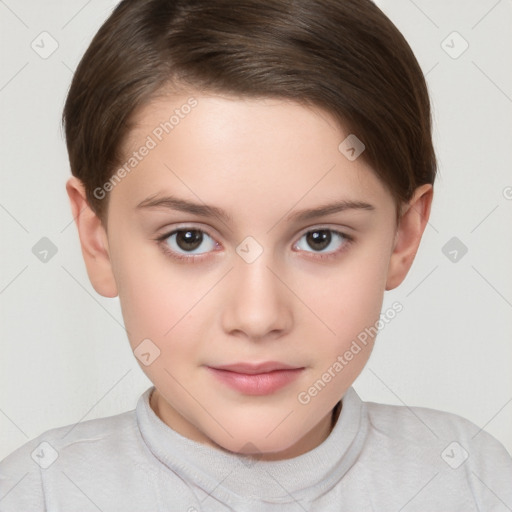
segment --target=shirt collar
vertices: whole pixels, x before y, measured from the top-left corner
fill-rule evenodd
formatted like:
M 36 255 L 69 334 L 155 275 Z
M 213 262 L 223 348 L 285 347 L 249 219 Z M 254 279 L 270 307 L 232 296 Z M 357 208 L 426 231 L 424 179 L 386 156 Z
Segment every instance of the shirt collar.
M 363 447 L 368 430 L 368 419 L 366 407 L 352 387 L 347 390 L 342 400 L 342 408 L 336 424 L 327 438 L 316 448 L 294 458 L 278 461 L 266 461 L 250 459 L 191 440 L 177 433 L 162 421 L 151 408 L 149 400 L 155 386 L 148 388 L 140 397 L 136 407 L 137 421 L 143 440 L 153 455 L 172 472 L 177 474 L 191 485 L 198 487 L 222 500 L 233 499 L 233 494 L 239 497 L 276 503 L 286 503 L 302 500 L 309 501 L 331 489 L 355 463 Z

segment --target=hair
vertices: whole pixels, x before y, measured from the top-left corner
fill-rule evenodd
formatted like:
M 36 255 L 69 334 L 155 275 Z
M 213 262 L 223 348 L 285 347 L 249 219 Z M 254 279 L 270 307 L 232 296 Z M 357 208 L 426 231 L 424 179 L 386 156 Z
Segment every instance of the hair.
M 319 107 L 330 113 L 342 129 L 356 135 L 366 146 L 361 156 L 391 193 L 397 207 L 397 221 L 401 205 L 410 200 L 416 188 L 427 183 L 433 184 L 437 167 L 431 132 L 431 115 L 429 95 L 423 73 L 410 47 L 401 33 L 371 0 L 208 0 L 122 0 L 97 32 L 76 69 L 65 104 L 62 118 L 72 174 L 83 182 L 88 204 L 106 226 L 108 200 L 96 197 L 94 190 L 104 185 L 123 161 L 123 145 L 130 133 L 134 112 L 158 96 L 176 91 L 202 91 L 243 97 L 288 99 L 306 106 Z

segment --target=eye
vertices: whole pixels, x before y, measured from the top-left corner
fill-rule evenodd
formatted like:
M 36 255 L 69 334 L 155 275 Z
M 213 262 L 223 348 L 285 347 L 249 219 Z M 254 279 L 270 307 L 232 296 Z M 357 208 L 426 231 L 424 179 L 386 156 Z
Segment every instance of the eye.
M 295 246 L 299 248 L 301 251 L 317 253 L 317 257 L 323 258 L 332 257 L 343 251 L 353 240 L 352 237 L 338 231 L 326 228 L 317 228 L 304 233 L 299 241 Z M 314 251 L 308 251 L 307 246 L 311 247 Z M 331 250 L 325 251 L 324 249 L 331 247 Z
M 182 227 L 157 238 L 158 242 L 165 254 L 175 259 L 188 263 L 192 263 L 197 259 L 207 258 L 209 253 L 220 246 L 211 236 L 201 229 L 190 227 Z M 313 258 L 323 259 L 335 257 L 342 252 L 353 242 L 353 238 L 339 231 L 327 228 L 318 228 L 308 230 L 295 245 L 301 251 L 312 254 Z M 309 251 L 307 246 L 314 250 Z M 324 250 L 330 247 L 329 251 Z
M 192 260 L 215 249 L 218 244 L 205 232 L 199 229 L 193 228 L 182 228 L 177 229 L 158 238 L 165 253 L 169 254 L 177 259 Z

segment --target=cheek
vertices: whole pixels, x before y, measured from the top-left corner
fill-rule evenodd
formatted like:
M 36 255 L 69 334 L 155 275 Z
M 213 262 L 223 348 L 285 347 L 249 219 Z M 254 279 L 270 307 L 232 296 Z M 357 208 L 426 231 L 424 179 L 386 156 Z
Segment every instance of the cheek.
M 385 244 L 379 249 L 378 243 L 371 246 L 360 247 L 337 267 L 332 267 L 314 283 L 309 281 L 309 286 L 303 286 L 303 295 L 308 298 L 307 302 L 314 305 L 313 309 L 317 316 L 322 319 L 325 324 L 325 336 L 320 337 L 326 359 L 334 359 L 345 352 L 359 336 L 369 345 L 360 342 L 362 356 L 366 348 L 371 349 L 373 338 L 365 334 L 366 330 L 375 326 L 381 312 L 385 287 L 387 269 L 389 258 Z
M 347 284 L 347 293 L 344 294 L 343 307 L 358 324 L 365 323 L 371 320 L 372 324 L 378 316 L 381 310 L 386 279 L 386 275 L 387 263 L 384 254 L 376 252 L 372 254 L 367 253 L 359 257 L 345 277 Z
M 183 372 L 183 361 L 194 361 L 200 340 L 204 338 L 204 323 L 208 323 L 205 317 L 198 317 L 198 310 L 208 304 L 208 292 L 219 278 L 209 274 L 202 277 L 184 266 L 169 262 L 166 256 L 159 253 L 159 249 L 139 248 L 135 251 L 131 251 L 129 258 L 118 258 L 116 265 L 116 279 L 120 284 L 118 288 L 122 313 L 131 348 L 139 362 L 144 361 L 137 355 L 148 351 L 159 355 L 150 365 L 140 364 L 143 370 L 153 382 L 168 379 L 165 368 L 175 375 Z
M 172 335 L 174 325 L 179 325 L 180 319 L 190 307 L 189 302 L 193 302 L 194 295 L 201 292 L 193 282 L 188 282 L 178 270 L 166 260 L 165 256 L 160 253 L 159 249 L 148 244 L 144 245 L 133 242 L 132 250 L 117 248 L 114 272 L 118 288 L 123 317 L 132 349 L 136 347 L 143 339 L 152 339 L 159 345 Z
M 187 312 L 197 300 L 194 296 L 194 291 L 180 285 L 181 280 L 165 278 L 156 279 L 154 273 L 148 268 L 141 270 L 139 267 L 125 285 L 120 295 L 122 312 L 131 348 L 141 368 L 150 380 L 157 386 L 168 386 L 172 374 L 181 381 L 186 368 L 182 361 L 194 361 L 196 347 L 194 341 L 197 337 L 195 324 L 191 324 Z

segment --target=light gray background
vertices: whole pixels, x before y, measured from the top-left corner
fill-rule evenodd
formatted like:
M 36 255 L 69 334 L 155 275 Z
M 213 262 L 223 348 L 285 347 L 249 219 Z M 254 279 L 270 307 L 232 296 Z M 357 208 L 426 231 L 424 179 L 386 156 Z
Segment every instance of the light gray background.
M 421 406 L 445 410 L 464 416 L 494 435 L 512 452 L 512 88 L 512 1 L 381 0 L 380 5 L 408 39 L 426 75 L 433 100 L 435 141 L 440 167 L 431 218 L 414 265 L 401 287 L 386 294 L 383 311 L 398 299 L 404 310 L 380 332 L 373 356 L 354 386 L 364 400 Z M 2 231 L 0 275 L 1 335 L 0 370 L 0 458 L 47 429 L 134 409 L 138 396 L 150 385 L 129 348 L 118 300 L 99 297 L 88 280 L 64 185 L 70 174 L 59 120 L 72 73 L 96 30 L 116 3 L 111 0 L 70 1 L 0 0 L 1 60 L 0 78 L 1 128 L 1 157 L 0 224 Z M 49 238 L 59 251 L 44 264 L 33 254 L 32 247 L 43 237 Z M 444 245 L 455 236 L 469 251 L 455 262 L 443 253 Z M 30 47 L 34 40 L 40 51 L 51 49 L 49 36 L 39 36 L 45 30 L 59 43 L 55 52 L 45 60 Z M 465 39 L 470 47 L 460 56 Z

